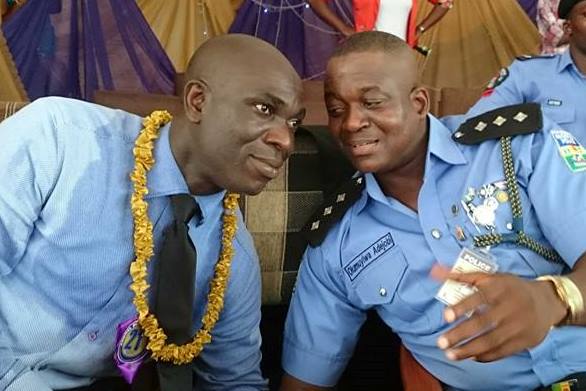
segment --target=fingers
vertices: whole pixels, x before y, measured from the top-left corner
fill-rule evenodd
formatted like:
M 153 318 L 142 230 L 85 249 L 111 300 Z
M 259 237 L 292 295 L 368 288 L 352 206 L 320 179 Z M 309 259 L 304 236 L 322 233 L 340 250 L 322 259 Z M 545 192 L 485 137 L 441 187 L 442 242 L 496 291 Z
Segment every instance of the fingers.
M 446 350 L 446 355 L 449 359 L 454 360 L 472 359 L 482 362 L 487 362 L 497 360 L 512 355 L 523 348 L 519 341 L 520 328 L 518 324 L 503 322 L 498 325 L 493 326 L 481 334 L 473 338 L 467 340 L 466 342 Z M 485 320 L 478 320 L 479 323 L 486 324 Z M 470 327 L 469 331 L 475 327 Z

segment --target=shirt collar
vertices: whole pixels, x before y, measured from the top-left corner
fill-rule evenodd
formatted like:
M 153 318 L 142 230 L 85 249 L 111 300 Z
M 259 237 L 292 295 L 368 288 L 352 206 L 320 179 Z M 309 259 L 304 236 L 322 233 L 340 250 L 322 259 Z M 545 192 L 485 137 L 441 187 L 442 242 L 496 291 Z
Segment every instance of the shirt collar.
M 432 155 L 445 162 L 452 165 L 456 165 L 467 164 L 467 161 L 459 148 L 452 139 L 450 130 L 432 115 L 428 115 L 429 123 L 429 135 L 427 156 L 424 176 L 428 175 L 430 171 L 432 163 L 431 156 Z M 384 203 L 389 202 L 372 173 L 365 174 L 366 182 L 366 192 L 367 196 L 363 196 L 356 204 L 357 212 L 361 212 L 364 208 L 369 198 Z
M 161 128 L 159 137 L 154 143 L 154 149 L 153 153 L 155 160 L 155 164 L 147 175 L 147 185 L 149 192 L 145 197 L 147 200 L 152 198 L 170 196 L 171 195 L 189 193 L 188 186 L 173 155 L 170 144 L 170 123 Z M 221 191 L 213 194 L 193 196 L 199 205 L 202 215 L 202 223 L 206 218 L 206 216 L 212 216 L 217 208 L 222 206 L 222 200 L 226 191 Z
M 559 57 L 557 69 L 558 73 L 560 73 L 567 69 L 568 67 L 573 66 L 575 70 L 579 73 L 580 73 L 576 66 L 575 65 L 573 60 L 571 56 L 570 50 L 569 48 L 563 52 Z

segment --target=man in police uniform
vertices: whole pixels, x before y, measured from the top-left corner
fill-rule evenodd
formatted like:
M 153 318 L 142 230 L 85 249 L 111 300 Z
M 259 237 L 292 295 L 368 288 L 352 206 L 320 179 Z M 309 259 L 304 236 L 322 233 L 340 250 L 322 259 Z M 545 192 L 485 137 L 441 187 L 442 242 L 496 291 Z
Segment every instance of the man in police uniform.
M 399 38 L 378 31 L 356 34 L 343 43 L 328 64 L 325 91 L 330 130 L 361 174 L 334 193 L 306 226 L 310 244 L 304 256 L 286 324 L 283 363 L 285 374 L 281 390 L 321 390 L 334 386 L 352 354 L 367 310 L 372 309 L 398 334 L 417 360 L 451 390 L 532 390 L 558 383 L 586 389 L 586 320 L 583 297 L 586 291 L 586 241 L 584 237 L 586 209 L 582 194 L 586 184 L 586 151 L 570 134 L 542 115 L 538 104 L 525 104 L 503 108 L 467 120 L 454 132 L 428 113 L 429 95 L 417 82 L 414 54 Z M 456 264 L 460 271 L 483 270 L 475 273 L 449 273 L 450 283 L 431 277 L 432 270 L 449 271 Z
M 483 96 L 475 106 L 469 111 L 469 115 L 476 115 L 501 106 L 525 102 L 535 102 L 540 103 L 544 114 L 576 136 L 582 143 L 586 142 L 586 111 L 584 107 L 586 100 L 586 0 L 561 0 L 558 11 L 560 18 L 566 19 L 564 26 L 566 33 L 569 37 L 569 49 L 562 54 L 520 57 L 507 69 L 502 69 L 497 77 L 490 81 Z

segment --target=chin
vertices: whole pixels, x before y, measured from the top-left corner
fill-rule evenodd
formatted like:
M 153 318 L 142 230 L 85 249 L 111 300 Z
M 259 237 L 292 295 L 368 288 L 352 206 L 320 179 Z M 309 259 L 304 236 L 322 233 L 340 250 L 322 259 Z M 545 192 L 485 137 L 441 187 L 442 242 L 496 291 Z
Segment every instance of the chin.
M 268 181 L 251 180 L 247 183 L 235 183 L 227 187 L 227 190 L 231 192 L 248 195 L 256 195 L 262 192 L 265 188 L 268 182 Z

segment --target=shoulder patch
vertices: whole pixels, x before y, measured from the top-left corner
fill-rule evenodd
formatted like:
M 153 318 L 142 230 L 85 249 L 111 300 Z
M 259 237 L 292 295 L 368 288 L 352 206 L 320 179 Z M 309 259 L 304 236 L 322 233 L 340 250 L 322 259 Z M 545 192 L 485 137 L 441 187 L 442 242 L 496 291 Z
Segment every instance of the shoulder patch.
M 487 96 L 491 95 L 495 88 L 497 87 L 505 81 L 509 76 L 509 72 L 507 68 L 502 68 L 497 75 L 490 80 L 485 89 L 482 95 L 483 96 Z
M 561 129 L 556 129 L 551 131 L 551 134 L 554 139 L 560 155 L 572 172 L 580 172 L 586 170 L 586 150 L 576 139 L 571 133 Z
M 312 216 L 302 230 L 310 245 L 314 247 L 322 243 L 326 236 L 330 228 L 342 218 L 347 210 L 359 199 L 365 186 L 365 179 L 362 175 L 347 181 L 334 192 L 327 196 L 322 204 Z
M 556 54 L 541 54 L 539 55 L 523 55 L 516 57 L 517 60 L 522 61 L 526 61 L 534 59 L 541 59 L 552 58 L 556 56 Z
M 543 125 L 541 109 L 540 105 L 535 103 L 529 103 L 502 107 L 485 113 L 467 120 L 452 135 L 453 140 L 459 143 L 468 145 L 477 144 L 487 140 L 500 138 L 507 136 L 512 136 L 533 133 L 540 130 Z

